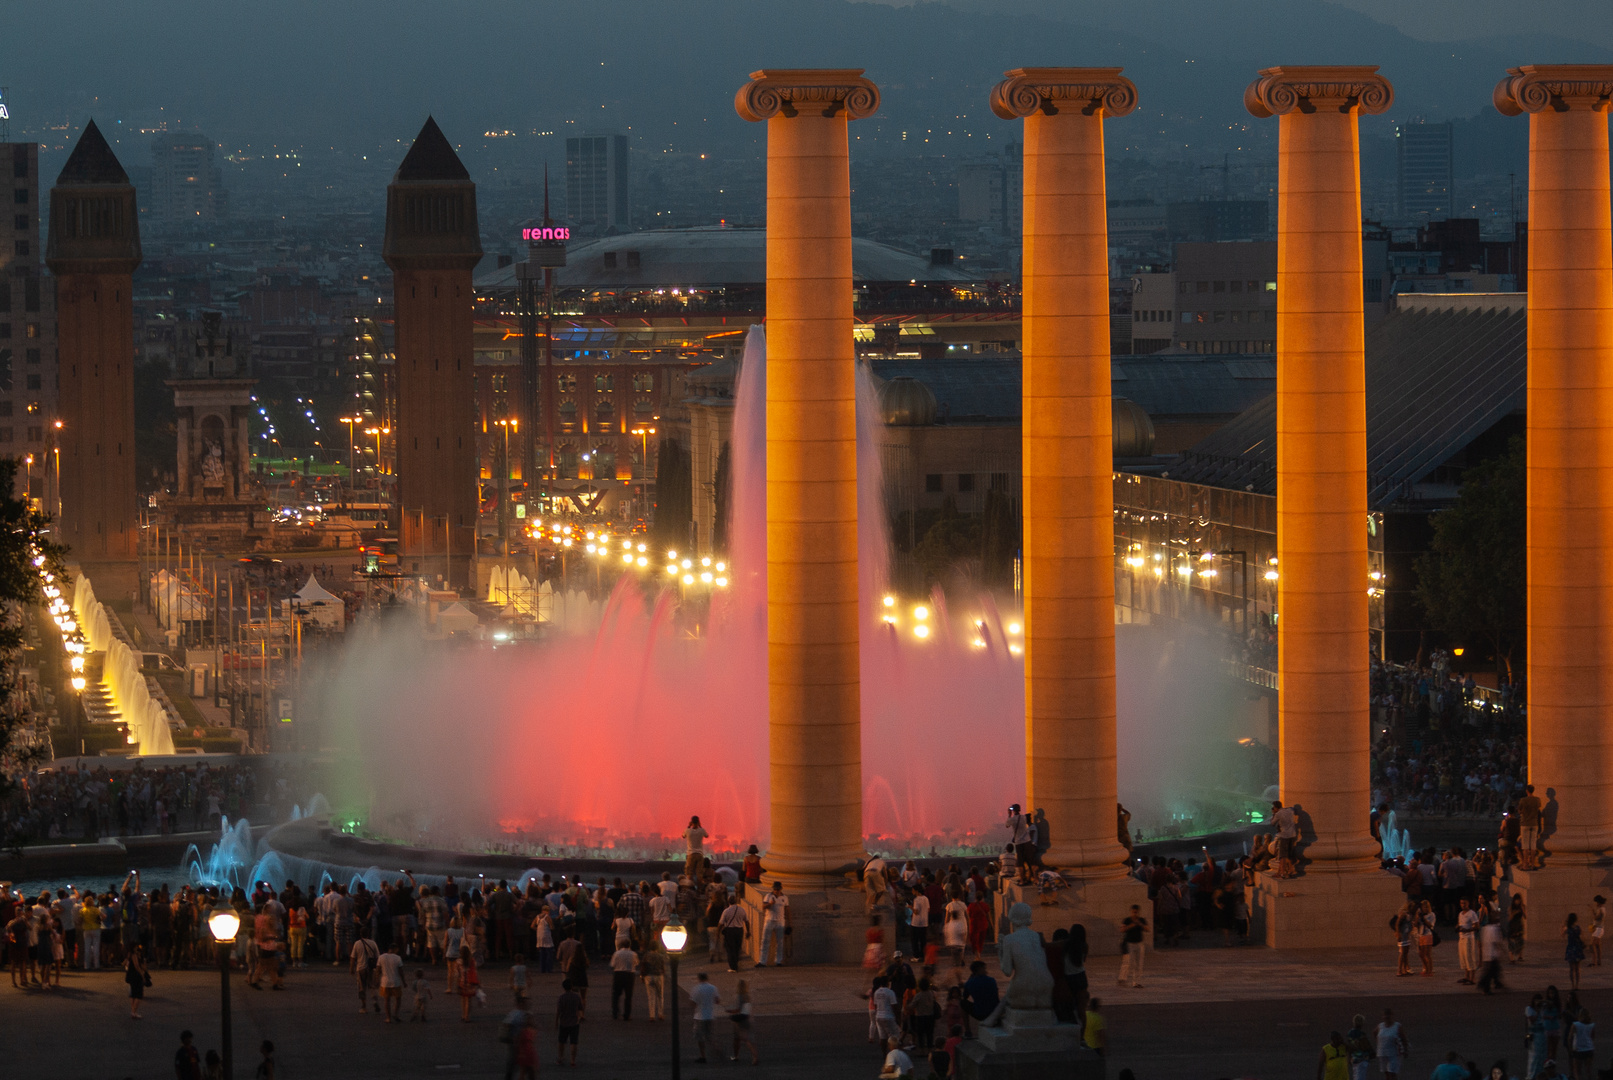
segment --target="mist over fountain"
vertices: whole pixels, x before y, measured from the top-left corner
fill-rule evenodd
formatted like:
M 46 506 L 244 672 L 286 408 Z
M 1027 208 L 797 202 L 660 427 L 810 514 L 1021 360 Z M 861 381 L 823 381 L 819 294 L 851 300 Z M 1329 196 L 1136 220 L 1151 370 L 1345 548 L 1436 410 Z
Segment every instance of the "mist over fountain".
M 423 642 L 409 625 L 385 626 L 355 635 L 325 682 L 325 708 L 357 755 L 358 767 L 338 799 L 380 836 L 474 851 L 506 846 L 529 853 L 660 857 L 692 813 L 701 815 L 717 851 L 739 851 L 768 837 L 765 342 L 760 326 L 751 328 L 737 380 L 731 442 L 730 587 L 704 604 L 627 574 L 612 589 L 593 632 L 552 633 L 541 642 L 465 647 Z M 998 849 L 1004 806 L 1024 799 L 1023 662 L 1016 642 L 1020 617 L 1012 597 L 943 595 L 885 603 L 891 549 L 881 467 L 882 419 L 874 376 L 860 365 L 857 384 L 864 829 L 871 849 L 894 853 Z M 1203 698 L 1199 687 L 1162 678 L 1144 658 L 1158 643 L 1122 634 L 1122 679 L 1121 797 L 1142 806 L 1191 768 L 1189 756 L 1161 749 L 1181 740 L 1182 698 Z M 926 607 L 925 637 L 916 636 L 918 606 Z M 1142 695 L 1127 694 L 1133 680 L 1150 688 Z

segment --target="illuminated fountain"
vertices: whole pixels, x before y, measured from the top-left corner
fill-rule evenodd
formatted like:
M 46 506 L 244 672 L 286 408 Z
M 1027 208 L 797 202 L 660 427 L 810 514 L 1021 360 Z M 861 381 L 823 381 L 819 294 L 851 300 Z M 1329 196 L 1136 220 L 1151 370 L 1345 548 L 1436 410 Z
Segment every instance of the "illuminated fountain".
M 350 719 L 367 767 L 357 801 L 373 807 L 368 825 L 384 835 L 442 846 L 485 845 L 498 838 L 521 838 L 536 851 L 662 854 L 692 812 L 702 815 L 718 849 L 738 849 L 767 837 L 765 490 L 765 350 L 762 332 L 753 329 L 736 386 L 728 589 L 708 592 L 685 587 L 680 574 L 653 597 L 626 574 L 606 600 L 594 633 L 553 635 L 538 646 L 446 653 L 399 633 L 354 642 L 332 683 L 332 714 Z M 955 614 L 942 597 L 884 604 L 889 548 L 879 469 L 880 414 L 873 379 L 863 371 L 858 394 L 861 521 L 875 526 L 861 532 L 863 761 L 866 831 L 888 850 L 971 847 L 995 835 L 1004 805 L 1023 795 L 1022 660 L 1008 651 L 1019 624 L 988 597 Z
M 668 574 L 657 557 L 644 576 L 626 572 L 587 627 L 496 648 L 445 650 L 404 630 L 354 637 L 328 684 L 325 713 L 348 725 L 363 768 L 343 799 L 369 809 L 363 828 L 378 836 L 437 848 L 577 857 L 663 858 L 682 850 L 677 836 L 690 814 L 700 814 L 717 852 L 739 852 L 768 838 L 765 555 L 765 345 L 760 328 L 751 330 L 735 391 L 727 589 L 701 588 L 698 566 Z M 881 416 L 873 377 L 861 369 L 858 382 L 863 818 L 870 848 L 891 853 L 999 850 L 1005 806 L 1024 799 L 1023 629 L 1014 602 L 986 594 L 899 598 L 886 591 L 890 547 L 880 468 Z M 1223 705 L 1200 681 L 1212 667 L 1161 657 L 1160 630 L 1124 627 L 1119 637 L 1121 796 L 1143 822 L 1173 810 L 1163 795 L 1203 764 L 1188 730 Z M 657 593 L 643 587 L 645 580 L 666 582 Z
M 217 887 L 227 891 L 237 886 L 246 887 L 251 880 L 244 872 L 256 862 L 250 824 L 244 817 L 232 823 L 226 818 L 221 818 L 221 834 L 219 840 L 204 858 L 195 843 L 188 846 L 180 862 L 180 871 L 193 886 Z

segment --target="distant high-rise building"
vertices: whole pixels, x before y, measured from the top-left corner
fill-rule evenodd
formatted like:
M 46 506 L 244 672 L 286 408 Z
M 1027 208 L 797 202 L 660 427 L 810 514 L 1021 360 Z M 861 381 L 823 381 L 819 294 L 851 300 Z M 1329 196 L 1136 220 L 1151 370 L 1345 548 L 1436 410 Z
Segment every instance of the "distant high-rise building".
M 1430 124 L 1418 120 L 1397 125 L 1395 130 L 1397 154 L 1397 213 L 1400 218 L 1430 220 L 1449 217 L 1452 211 L 1454 196 L 1453 127 L 1451 123 Z
M 216 162 L 216 146 L 209 138 L 195 133 L 162 133 L 155 136 L 152 145 L 153 166 L 150 199 L 151 212 L 158 221 L 175 225 L 187 222 L 212 222 L 224 217 L 227 207 L 227 197 L 223 184 L 221 171 Z
M 989 223 L 1000 227 L 1004 214 L 1004 169 L 1000 159 L 985 159 L 959 164 L 957 173 L 958 219 L 966 223 Z
M 988 224 L 1005 235 L 1016 235 L 1020 232 L 1023 192 L 1020 148 L 1018 144 L 1009 144 L 1000 154 L 983 157 L 960 164 L 956 176 L 956 186 L 958 194 L 958 221 L 966 223 Z
M 569 220 L 578 225 L 601 229 L 614 228 L 625 231 L 631 227 L 627 137 L 616 134 L 602 134 L 566 138 L 566 179 Z
M 17 480 L 17 493 L 27 490 L 42 508 L 54 514 L 54 471 L 50 453 L 57 403 L 55 290 L 53 280 L 42 276 L 43 265 L 40 244 L 40 197 L 37 142 L 0 143 L 0 193 L 10 188 L 0 219 L 0 455 L 25 459 Z

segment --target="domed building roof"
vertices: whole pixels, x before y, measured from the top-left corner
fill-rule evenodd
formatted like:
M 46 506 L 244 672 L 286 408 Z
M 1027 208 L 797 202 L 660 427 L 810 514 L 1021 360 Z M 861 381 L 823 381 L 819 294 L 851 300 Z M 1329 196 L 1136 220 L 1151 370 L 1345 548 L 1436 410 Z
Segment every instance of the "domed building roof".
M 1150 457 L 1154 454 L 1155 430 L 1151 418 L 1139 405 L 1124 397 L 1114 396 L 1111 400 L 1113 455 L 1117 459 Z
M 683 229 L 650 230 L 570 244 L 566 266 L 555 271 L 555 286 L 560 289 L 691 287 L 766 284 L 766 229 L 712 226 Z M 966 283 L 973 279 L 949 265 L 932 265 L 928 254 L 915 254 L 872 240 L 854 237 L 852 244 L 854 282 Z M 481 289 L 515 285 L 515 264 L 478 273 L 476 283 Z
M 891 426 L 927 426 L 935 423 L 937 415 L 937 398 L 926 384 L 912 376 L 898 375 L 883 383 L 879 395 L 882 417 L 885 424 Z

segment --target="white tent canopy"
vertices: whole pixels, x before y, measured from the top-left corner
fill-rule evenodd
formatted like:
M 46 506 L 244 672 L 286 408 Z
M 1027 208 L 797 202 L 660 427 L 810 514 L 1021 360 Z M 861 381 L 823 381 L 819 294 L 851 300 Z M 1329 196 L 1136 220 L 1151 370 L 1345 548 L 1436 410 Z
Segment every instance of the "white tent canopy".
M 345 629 L 345 604 L 341 598 L 323 588 L 311 573 L 307 582 L 294 596 L 292 606 L 307 622 L 324 629 L 340 631 Z
M 463 604 L 457 602 L 439 612 L 438 619 L 438 627 L 443 634 L 473 630 L 481 623 L 477 615 Z

